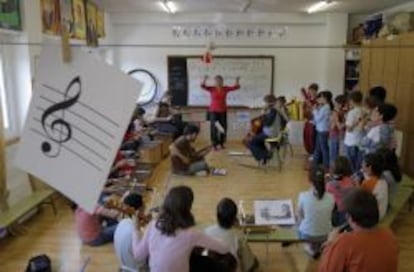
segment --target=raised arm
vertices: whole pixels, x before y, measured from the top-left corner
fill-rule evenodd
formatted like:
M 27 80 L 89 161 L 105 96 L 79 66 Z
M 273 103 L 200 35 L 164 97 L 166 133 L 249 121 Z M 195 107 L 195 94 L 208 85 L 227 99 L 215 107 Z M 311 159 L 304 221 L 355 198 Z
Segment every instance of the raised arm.
M 227 86 L 226 89 L 227 92 L 235 91 L 240 89 L 240 83 L 239 85 L 240 79 L 240 77 L 237 77 L 235 81 L 235 84 L 232 86 Z
M 205 76 L 201 84 L 201 88 L 204 90 L 211 92 L 214 88 L 215 87 L 207 86 L 206 82 L 208 78 L 208 76 Z

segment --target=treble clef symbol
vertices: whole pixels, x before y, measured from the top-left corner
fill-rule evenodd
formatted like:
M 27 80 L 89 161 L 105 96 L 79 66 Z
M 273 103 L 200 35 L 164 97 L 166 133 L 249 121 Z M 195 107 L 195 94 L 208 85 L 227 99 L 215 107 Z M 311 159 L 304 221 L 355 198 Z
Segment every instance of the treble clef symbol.
M 81 93 L 81 81 L 79 75 L 70 82 L 65 91 L 64 96 L 64 100 L 51 106 L 44 111 L 42 115 L 41 122 L 43 129 L 47 135 L 50 141 L 44 141 L 41 145 L 41 149 L 44 154 L 49 157 L 55 157 L 59 156 L 62 144 L 69 141 L 72 137 L 72 130 L 71 126 L 65 119 L 65 110 L 71 107 L 76 104 L 80 97 Z M 52 146 L 50 140 L 58 145 L 57 149 L 52 154 Z M 53 113 L 61 111 L 61 118 L 56 118 Z M 50 124 L 46 123 L 50 116 L 51 117 L 55 118 Z

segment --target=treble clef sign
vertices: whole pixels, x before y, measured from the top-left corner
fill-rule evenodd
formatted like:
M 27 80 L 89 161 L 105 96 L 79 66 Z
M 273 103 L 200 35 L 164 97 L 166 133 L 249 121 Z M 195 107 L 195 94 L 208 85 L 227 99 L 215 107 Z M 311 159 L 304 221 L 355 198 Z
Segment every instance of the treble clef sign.
M 66 89 L 64 95 L 64 100 L 51 106 L 44 111 L 42 115 L 41 121 L 42 127 L 49 139 L 41 143 L 41 149 L 44 154 L 49 157 L 58 157 L 60 153 L 62 144 L 69 141 L 72 137 L 72 130 L 71 126 L 65 119 L 65 110 L 71 107 L 76 104 L 80 97 L 81 93 L 81 80 L 79 76 L 75 76 L 69 84 Z M 57 143 L 57 148 L 53 151 L 51 142 Z M 55 112 L 61 112 L 61 117 L 56 117 Z M 54 118 L 51 123 L 46 122 L 51 118 Z

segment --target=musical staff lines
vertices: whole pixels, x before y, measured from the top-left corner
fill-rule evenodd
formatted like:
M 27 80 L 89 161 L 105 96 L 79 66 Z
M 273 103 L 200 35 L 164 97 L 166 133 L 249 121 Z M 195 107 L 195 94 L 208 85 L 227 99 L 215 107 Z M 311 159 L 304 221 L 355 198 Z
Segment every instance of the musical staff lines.
M 82 87 L 81 77 L 75 77 L 68 85 L 65 91 L 61 91 L 47 84 L 39 84 L 42 89 L 42 93 L 38 95 L 37 103 L 34 107 L 34 111 L 31 118 L 34 121 L 29 129 L 33 133 L 45 139 L 41 145 L 41 150 L 47 157 L 54 158 L 59 157 L 61 148 L 75 156 L 88 165 L 100 172 L 104 171 L 100 165 L 107 163 L 108 159 L 106 155 L 114 144 L 116 130 L 120 128 L 118 123 L 95 108 L 81 101 Z

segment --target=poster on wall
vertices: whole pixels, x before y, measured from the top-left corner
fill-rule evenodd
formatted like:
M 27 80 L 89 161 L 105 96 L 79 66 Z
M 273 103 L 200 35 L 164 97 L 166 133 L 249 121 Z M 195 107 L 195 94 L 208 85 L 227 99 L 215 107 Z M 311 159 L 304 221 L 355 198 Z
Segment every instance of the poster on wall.
M 61 15 L 60 13 L 61 21 L 61 25 L 65 27 L 70 37 L 73 37 L 74 35 L 74 23 L 72 7 L 72 0 L 60 0 L 60 7 Z
M 87 23 L 86 30 L 86 41 L 88 46 L 90 46 L 94 47 L 98 46 L 98 42 L 97 23 L 97 8 L 94 2 L 89 0 L 87 1 L 86 2 L 86 25 Z
M 74 34 L 75 38 L 83 40 L 86 39 L 86 20 L 85 5 L 84 0 L 73 0 L 73 7 L 74 27 Z
M 56 44 L 43 47 L 40 57 L 39 69 L 35 77 L 34 89 L 16 160 L 17 166 L 47 183 L 71 199 L 89 212 L 93 212 L 103 187 L 106 181 L 115 156 L 131 118 L 142 84 L 114 67 L 109 65 L 78 48 L 74 49 L 71 64 L 65 64 L 60 56 L 61 52 L 60 46 Z M 122 96 L 114 91 L 122 85 Z
M 0 28 L 15 30 L 22 30 L 21 18 L 20 9 L 20 0 L 4 0 L 0 1 Z
M 97 12 L 97 32 L 98 38 L 104 38 L 106 36 L 105 29 L 105 22 L 104 11 L 100 9 L 98 9 Z
M 46 34 L 54 35 L 58 35 L 60 32 L 60 17 L 59 0 L 41 0 L 41 5 L 42 27 L 42 32 Z

